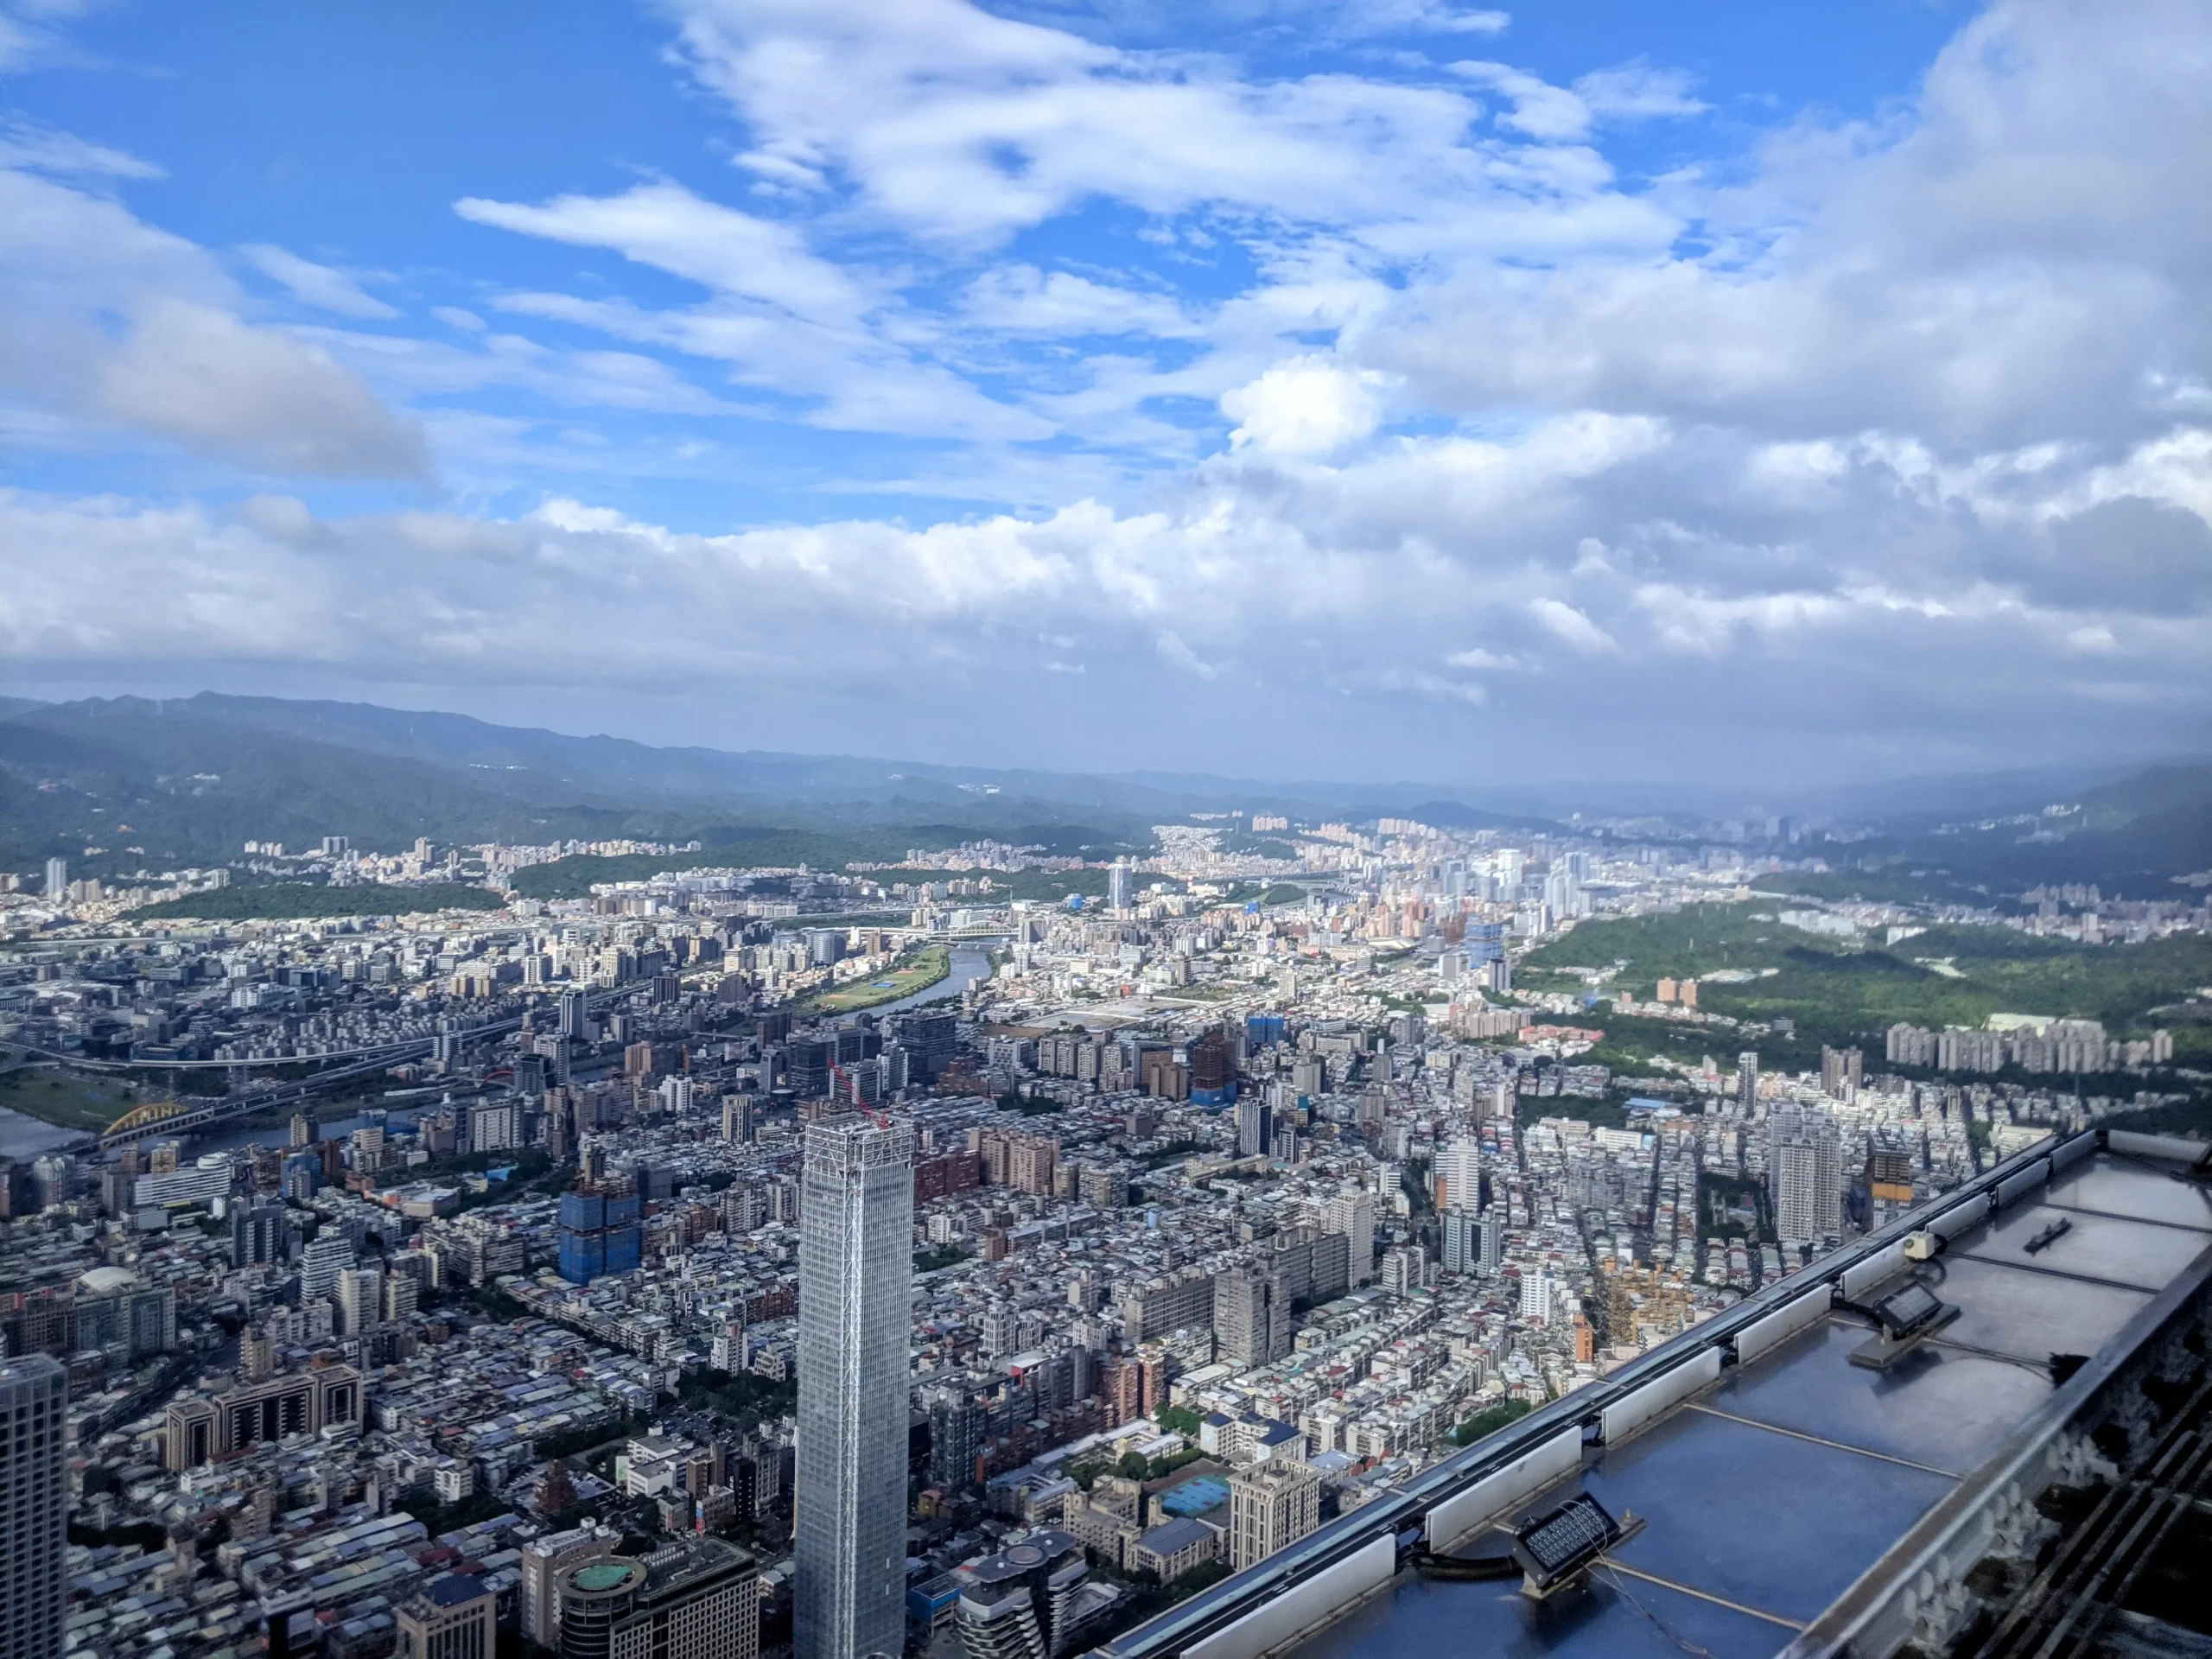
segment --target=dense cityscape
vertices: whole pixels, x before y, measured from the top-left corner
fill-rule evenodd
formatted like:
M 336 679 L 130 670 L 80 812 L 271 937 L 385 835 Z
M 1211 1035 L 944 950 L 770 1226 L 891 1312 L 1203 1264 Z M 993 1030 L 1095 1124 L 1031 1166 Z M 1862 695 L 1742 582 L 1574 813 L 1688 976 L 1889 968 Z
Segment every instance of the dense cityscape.
M 1642 6 L 1599 0 L 620 0 L 603 5 L 0 0 L 0 1659 L 2212 1659 L 2212 0 L 1910 0 Z
M 45 1444 L 37 1499 L 68 1540 L 19 1575 L 21 1605 L 99 1659 L 482 1654 L 517 1643 L 567 1656 L 925 1653 L 983 1659 L 1081 1651 L 1394 1489 L 1442 1456 L 1579 1388 L 2044 1137 L 2184 1095 L 2166 1028 L 2118 1033 L 2064 1008 L 1936 1030 L 1908 1021 L 1795 1070 L 1796 1030 L 1710 1006 L 1752 969 L 1627 975 L 1625 962 L 1574 963 L 1577 931 L 1735 912 L 1803 940 L 1904 946 L 1934 926 L 2088 943 L 2202 935 L 2206 905 L 2040 892 L 2005 910 L 1808 900 L 1789 878 L 1827 868 L 1784 823 L 1738 825 L 1733 844 L 1241 817 L 1158 828 L 1155 855 L 1096 863 L 978 842 L 868 869 L 692 868 L 668 845 L 433 848 L 375 860 L 334 834 L 305 861 L 255 842 L 242 862 L 380 883 L 468 882 L 500 908 L 291 920 L 133 919 L 127 909 L 265 868 L 175 873 L 122 899 L 54 863 L 9 893 L 0 1031 L 22 1068 L 108 1091 L 105 1133 L 10 1158 L 0 1185 L 0 1325 L 13 1410 L 67 1415 Z M 569 899 L 516 897 L 514 872 L 561 858 L 645 855 L 671 868 Z M 1626 1070 L 1592 1058 L 1616 1022 L 1656 1023 L 1698 1054 Z M 1009 896 L 1046 871 L 1096 890 L 1052 901 Z M 16 1549 L 43 1523 L 19 1508 Z

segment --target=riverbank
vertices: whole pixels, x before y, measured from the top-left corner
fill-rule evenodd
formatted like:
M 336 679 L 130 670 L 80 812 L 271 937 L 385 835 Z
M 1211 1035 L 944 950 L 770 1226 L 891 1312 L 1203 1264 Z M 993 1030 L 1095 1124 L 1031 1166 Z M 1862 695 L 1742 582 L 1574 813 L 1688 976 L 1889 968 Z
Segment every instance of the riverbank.
M 842 1014 L 860 1012 L 905 999 L 931 988 L 950 976 L 952 952 L 946 945 L 925 946 L 911 965 L 870 980 L 853 982 L 837 989 L 805 1000 L 793 1008 L 794 1014 Z

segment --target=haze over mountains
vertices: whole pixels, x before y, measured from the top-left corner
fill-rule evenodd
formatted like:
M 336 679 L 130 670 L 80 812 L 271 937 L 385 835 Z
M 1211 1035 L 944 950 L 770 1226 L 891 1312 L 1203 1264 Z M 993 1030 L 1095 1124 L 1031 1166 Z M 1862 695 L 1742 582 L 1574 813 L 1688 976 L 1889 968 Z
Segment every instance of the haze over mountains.
M 1306 818 L 1400 814 L 1467 826 L 1619 815 L 1667 815 L 1683 834 L 1721 834 L 1721 822 L 1784 814 L 1855 827 L 1858 841 L 1810 849 L 1838 863 L 1936 858 L 1961 875 L 2023 886 L 2042 880 L 2095 880 L 2171 894 L 2171 879 L 2212 867 L 2212 766 L 2191 761 L 2131 772 L 2076 766 L 1961 777 L 1913 779 L 1751 802 L 1735 791 L 1682 785 L 1409 782 L 1387 786 L 1148 772 L 1117 775 L 950 766 L 886 758 L 656 747 L 627 740 L 493 725 L 467 716 L 349 703 L 207 694 L 163 702 L 134 697 L 0 704 L 0 858 L 21 868 L 60 854 L 89 872 L 236 857 L 245 839 L 303 846 L 337 832 L 365 847 L 402 847 L 416 839 L 544 842 L 571 838 L 696 839 L 715 849 L 794 828 L 856 836 L 888 851 L 988 835 L 1075 851 L 1143 847 L 1154 823 L 1197 813 L 1273 810 Z M 1946 819 L 2015 819 L 2052 804 L 2079 805 L 2081 811 L 1962 830 Z

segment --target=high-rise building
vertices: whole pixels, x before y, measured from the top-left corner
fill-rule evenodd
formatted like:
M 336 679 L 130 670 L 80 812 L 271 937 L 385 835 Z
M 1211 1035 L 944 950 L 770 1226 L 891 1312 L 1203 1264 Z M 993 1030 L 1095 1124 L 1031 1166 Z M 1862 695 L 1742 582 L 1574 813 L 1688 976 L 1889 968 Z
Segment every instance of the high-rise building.
M 44 897 L 51 900 L 58 900 L 67 898 L 67 863 L 65 858 L 55 857 L 48 859 L 45 866 L 44 886 Z
M 1481 1185 L 1479 1142 L 1463 1135 L 1449 1141 L 1437 1149 L 1433 1166 L 1433 1198 L 1439 1211 L 1464 1211 L 1471 1213 L 1479 1209 Z
M 1302 1463 L 1273 1460 L 1230 1477 L 1230 1558 L 1233 1569 L 1240 1571 L 1312 1534 L 1318 1527 L 1322 1472 Z
M 398 1659 L 497 1659 L 497 1592 L 480 1577 L 453 1573 L 430 1582 L 421 1593 L 402 1603 L 395 1612 Z
M 929 1401 L 930 1439 L 929 1478 L 931 1484 L 954 1493 L 968 1491 L 978 1484 L 976 1459 L 988 1433 L 987 1409 L 963 1389 L 947 1387 L 933 1390 Z
M 1753 1115 L 1757 1104 L 1759 1069 L 1759 1056 L 1756 1051 L 1742 1051 L 1738 1056 L 1738 1105 L 1745 1116 Z
M 1842 1223 L 1840 1153 L 1836 1122 L 1827 1112 L 1793 1109 L 1775 1115 L 1769 1160 L 1774 1194 L 1777 1234 L 1782 1241 L 1795 1243 L 1817 1243 L 1840 1236 Z
M 1080 1604 L 1088 1572 L 1083 1546 L 1071 1534 L 1055 1529 L 1039 1529 L 1001 1552 L 966 1562 L 950 1575 L 960 1589 L 955 1618 L 969 1659 L 1043 1659 L 1070 1649 L 1071 1615 Z
M 1348 1186 L 1328 1201 L 1322 1224 L 1326 1233 L 1345 1235 L 1349 1241 L 1348 1275 L 1351 1285 L 1368 1283 L 1374 1276 L 1375 1205 L 1372 1194 L 1363 1187 Z
M 300 1259 L 301 1299 L 303 1303 L 328 1298 L 335 1290 L 340 1273 L 353 1266 L 357 1258 L 353 1241 L 343 1233 L 326 1231 L 307 1243 Z
M 1541 1268 L 1524 1273 L 1520 1282 L 1520 1312 L 1522 1318 L 1541 1319 L 1548 1325 L 1553 1314 L 1553 1284 L 1548 1274 Z
M 1239 1157 L 1263 1155 L 1270 1151 L 1270 1114 L 1263 1098 L 1255 1093 L 1240 1098 L 1234 1108 L 1236 1133 L 1236 1150 Z
M 1863 1052 L 1856 1047 L 1840 1050 L 1823 1045 L 1821 1064 L 1823 1093 L 1831 1098 L 1848 1102 L 1855 1100 L 1863 1079 Z
M 1108 904 L 1109 908 L 1116 911 L 1126 910 L 1130 907 L 1132 890 L 1132 874 L 1126 858 L 1117 859 L 1109 870 L 1108 892 Z
M 906 1489 L 911 1336 L 912 1145 L 910 1129 L 854 1114 L 818 1121 L 806 1128 L 801 1212 L 794 1611 L 796 1659 L 856 1659 L 901 1652 L 905 1630 Z
M 1479 1266 L 1482 1224 L 1472 1211 L 1453 1208 L 1446 1210 L 1441 1217 L 1442 1249 L 1441 1264 L 1446 1271 L 1459 1273 L 1476 1272 Z
M 279 1199 L 257 1199 L 250 1203 L 233 1205 L 231 1214 L 230 1255 L 234 1267 L 288 1262 L 294 1251 L 294 1235 L 288 1206 Z
M 335 1328 L 340 1336 L 359 1336 L 366 1326 L 378 1321 L 382 1314 L 384 1274 L 379 1267 L 355 1267 L 340 1270 L 335 1285 Z
M 1289 1300 L 1278 1275 L 1263 1265 L 1236 1268 L 1218 1276 L 1214 1287 L 1213 1326 L 1219 1357 L 1248 1369 L 1270 1364 L 1289 1352 Z
M 67 1513 L 66 1443 L 67 1439 L 66 1370 L 50 1356 L 35 1354 L 0 1362 L 0 1560 L 6 1561 L 7 1594 L 0 1599 L 0 1659 L 51 1659 L 63 1652 Z
M 759 1573 L 753 1556 L 716 1538 L 698 1538 L 675 1541 L 642 1558 L 601 1558 L 569 1567 L 559 1575 L 559 1650 L 563 1659 L 757 1659 Z
M 640 1200 L 635 1193 L 570 1192 L 561 1194 L 556 1231 L 558 1273 L 568 1282 L 584 1285 L 604 1274 L 628 1272 L 638 1268 L 641 1249 Z
M 1504 1207 L 1503 1204 L 1494 1202 L 1483 1212 L 1478 1270 L 1485 1276 L 1494 1277 L 1501 1272 L 1503 1261 L 1504 1223 Z
M 560 1627 L 559 1578 L 568 1569 L 610 1556 L 621 1536 L 619 1532 L 588 1522 L 581 1528 L 540 1536 L 523 1547 L 521 1553 L 522 1581 L 518 1606 L 519 1630 L 525 1640 L 540 1647 L 558 1648 Z

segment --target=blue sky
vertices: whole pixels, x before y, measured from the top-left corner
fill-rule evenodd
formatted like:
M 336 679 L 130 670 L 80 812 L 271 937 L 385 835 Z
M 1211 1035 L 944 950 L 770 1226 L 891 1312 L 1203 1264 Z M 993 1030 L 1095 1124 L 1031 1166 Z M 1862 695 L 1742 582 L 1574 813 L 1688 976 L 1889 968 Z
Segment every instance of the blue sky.
M 0 20 L 0 644 L 9 688 L 36 695 L 226 689 L 354 697 L 666 741 L 1091 767 L 1151 765 L 1274 775 L 1824 779 L 2203 748 L 2212 576 L 2212 445 L 2202 214 L 2212 19 L 2191 3 L 1558 4 L 1510 12 L 1426 1 L 1207 6 L 691 1 L 639 7 L 16 3 Z

